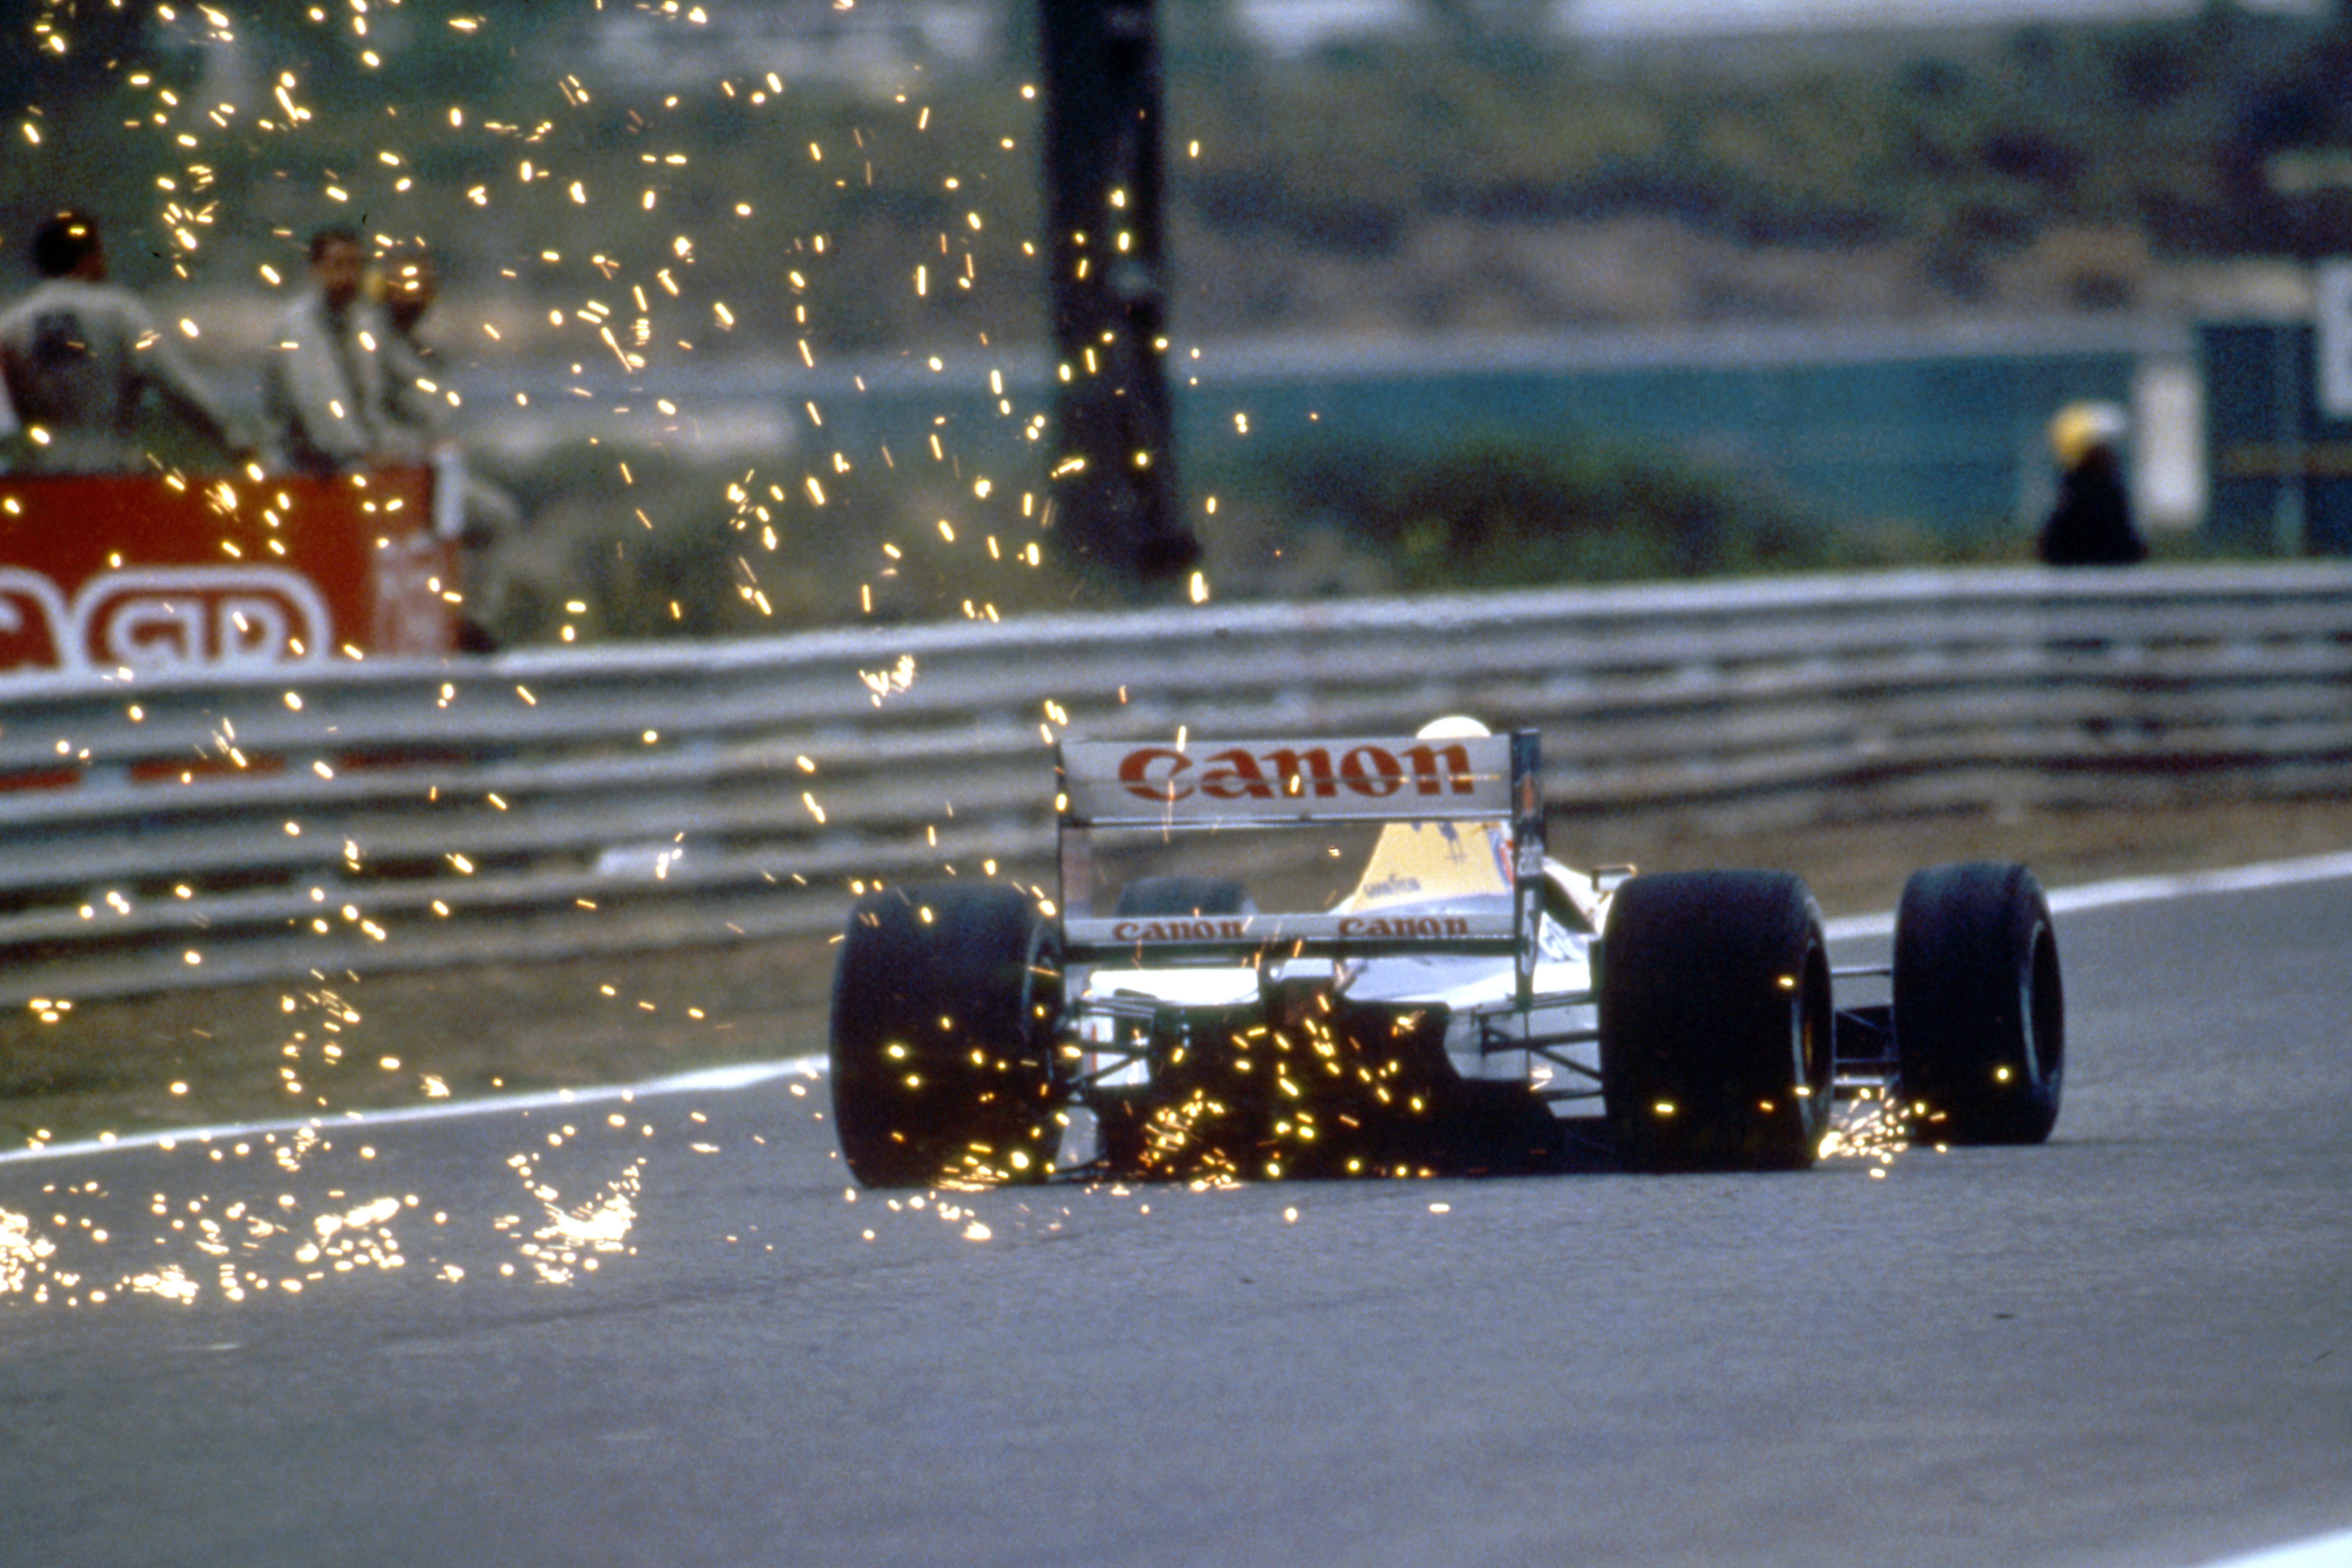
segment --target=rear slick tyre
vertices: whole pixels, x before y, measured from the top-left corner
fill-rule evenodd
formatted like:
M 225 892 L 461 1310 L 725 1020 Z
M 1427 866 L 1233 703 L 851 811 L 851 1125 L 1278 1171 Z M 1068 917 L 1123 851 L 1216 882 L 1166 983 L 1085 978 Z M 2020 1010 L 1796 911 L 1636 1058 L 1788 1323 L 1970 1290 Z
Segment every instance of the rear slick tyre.
M 831 1082 L 836 1133 L 853 1175 L 869 1186 L 900 1186 L 1042 1178 L 1049 1170 L 1060 1145 L 1060 1100 L 1051 1061 L 1062 983 L 1054 928 L 1026 894 L 1001 886 L 948 885 L 888 889 L 866 896 L 853 908 L 836 966 L 831 1019 Z
M 2054 931 L 2046 900 L 2031 870 L 2018 864 L 1970 863 L 1918 870 L 1906 881 L 1896 921 L 1893 981 L 1893 1015 L 1900 1094 L 1920 1141 L 1950 1144 L 2032 1144 L 2047 1141 L 2057 1118 L 2064 1066 L 2064 1007 Z
M 1786 1170 L 1811 1166 L 1828 1128 L 1833 1097 L 1831 979 L 1818 909 L 1800 878 L 1769 871 L 1709 871 L 1633 878 L 1613 893 L 1601 944 L 1599 984 L 1600 1050 L 1604 1104 L 1621 1160 L 1639 1170 Z

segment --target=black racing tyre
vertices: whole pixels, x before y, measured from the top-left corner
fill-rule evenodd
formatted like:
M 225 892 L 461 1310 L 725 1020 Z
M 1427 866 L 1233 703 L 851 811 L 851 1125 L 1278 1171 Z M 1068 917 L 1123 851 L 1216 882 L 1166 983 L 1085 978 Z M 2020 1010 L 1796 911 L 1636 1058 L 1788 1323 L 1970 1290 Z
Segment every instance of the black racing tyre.
M 2064 1063 L 2064 1008 L 2057 945 L 2047 901 L 2032 873 L 2021 864 L 1971 863 L 1919 870 L 1906 881 L 1897 916 L 1893 973 L 1893 1016 L 1900 1094 L 1911 1114 L 1916 1137 L 1953 1144 L 2027 1144 L 2045 1142 L 2057 1121 Z
M 1247 913 L 1252 910 L 1244 884 L 1234 879 L 1200 876 L 1166 875 L 1139 878 L 1121 887 L 1113 913 L 1121 918 Z
M 1635 1170 L 1803 1169 L 1814 1162 L 1829 1124 L 1833 1101 L 1831 980 L 1818 908 L 1799 877 L 1761 871 L 1710 871 L 1634 877 L 1614 890 L 1605 924 L 1599 965 L 1600 1059 L 1605 1108 L 1620 1158 Z
M 1062 996 L 1056 931 L 1027 894 L 1000 886 L 965 884 L 893 889 L 866 895 L 853 908 L 836 964 L 831 1020 L 831 1084 L 836 1131 L 845 1160 L 859 1182 L 875 1186 L 928 1185 L 946 1181 L 1028 1179 L 1045 1175 L 1058 1148 L 1060 1100 L 1051 1057 Z

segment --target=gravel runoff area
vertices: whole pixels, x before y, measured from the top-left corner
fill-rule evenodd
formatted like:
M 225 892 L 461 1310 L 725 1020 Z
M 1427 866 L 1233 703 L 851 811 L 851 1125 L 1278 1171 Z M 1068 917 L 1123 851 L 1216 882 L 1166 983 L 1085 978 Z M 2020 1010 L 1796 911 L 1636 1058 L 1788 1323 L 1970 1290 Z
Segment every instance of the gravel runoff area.
M 669 951 L 622 957 L 205 989 L 75 1005 L 48 1018 L 25 1009 L 0 1020 L 0 1147 L 427 1103 L 435 1100 L 633 1082 L 686 1070 L 816 1053 L 824 1047 L 831 944 L 813 940 Z M 2180 872 L 2352 849 L 2352 799 L 2201 804 L 2191 808 L 1954 815 L 1869 824 L 1730 833 L 1705 822 L 1663 816 L 1554 825 L 1552 853 L 1572 864 L 1633 862 L 1647 870 L 1738 866 L 1795 870 L 1805 876 L 1830 917 L 1891 909 L 1906 874 L 1917 866 L 1975 858 L 2025 860 L 2052 889 L 2131 875 Z

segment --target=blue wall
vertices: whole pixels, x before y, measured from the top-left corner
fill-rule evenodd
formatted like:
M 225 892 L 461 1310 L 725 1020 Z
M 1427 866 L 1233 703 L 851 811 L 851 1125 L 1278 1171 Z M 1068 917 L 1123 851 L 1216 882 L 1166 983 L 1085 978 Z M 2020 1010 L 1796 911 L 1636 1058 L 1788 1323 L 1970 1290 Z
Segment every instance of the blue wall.
M 2086 397 L 2129 404 L 2136 371 L 2147 357 L 2192 353 L 2188 333 L 2141 322 L 1857 331 L 1777 327 L 1685 334 L 1601 333 L 1369 345 L 1333 340 L 1214 345 L 1174 354 L 1180 468 L 1192 482 L 1303 443 L 1328 443 L 1338 450 L 1431 448 L 1474 431 L 1576 435 L 1679 454 L 1830 517 L 1861 523 L 1901 519 L 1958 539 L 2035 526 L 2052 491 L 2045 429 L 2059 406 Z M 987 371 L 968 363 L 925 374 L 908 359 L 838 376 L 818 390 L 825 427 L 803 434 L 819 449 L 891 444 L 895 455 L 926 452 L 933 432 L 969 465 L 1003 477 L 1034 467 L 1042 448 L 1021 440 L 1022 426 L 1045 403 L 1045 367 L 1002 362 L 1010 416 L 986 389 Z M 796 413 L 807 395 L 797 390 L 782 400 Z
M 1343 340 L 1261 341 L 1179 349 L 1169 361 L 1176 395 L 1180 472 L 1196 491 L 1233 463 L 1314 441 L 1345 450 L 1431 448 L 1476 431 L 1570 435 L 1678 453 L 1837 521 L 1909 521 L 1956 540 L 2034 528 L 2053 489 L 2044 432 L 2059 406 L 2084 398 L 2130 404 L 2136 371 L 2151 357 L 2190 363 L 2196 344 L 2186 328 L 2124 320 L 1879 328 L 1775 327 L 1681 333 L 1608 332 L 1369 343 Z M 1023 433 L 1046 404 L 1048 365 L 1030 350 L 988 356 L 907 354 L 822 366 L 713 367 L 667 384 L 607 384 L 595 365 L 542 386 L 546 400 L 565 407 L 569 383 L 619 404 L 670 395 L 688 406 L 758 404 L 783 414 L 795 431 L 794 459 L 819 469 L 835 450 L 866 462 L 887 443 L 896 463 L 929 463 L 933 435 L 960 472 L 1024 489 L 1042 481 L 1045 448 Z
M 1327 437 L 1351 446 L 1413 447 L 1469 428 L 1576 435 L 1679 452 L 1812 510 L 1852 521 L 1905 519 L 1954 537 L 2015 529 L 2048 492 L 2045 428 L 2058 406 L 2083 397 L 2128 403 L 2137 356 L 2127 352 L 2078 352 L 1937 354 L 1758 364 L 1693 362 L 1633 365 L 1286 375 L 1278 379 L 1204 377 L 1186 401 L 1187 456 L 1196 460 L 1234 454 L 1240 442 L 1231 413 L 1247 412 L 1252 442 L 1275 443 Z

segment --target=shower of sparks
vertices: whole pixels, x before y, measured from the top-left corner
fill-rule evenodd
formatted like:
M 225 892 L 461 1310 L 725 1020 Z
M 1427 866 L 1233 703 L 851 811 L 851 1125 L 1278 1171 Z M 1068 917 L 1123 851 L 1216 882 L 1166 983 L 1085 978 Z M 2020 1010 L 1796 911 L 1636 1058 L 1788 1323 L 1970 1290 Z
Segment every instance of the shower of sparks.
M 841 334 L 827 331 L 825 279 L 871 260 L 822 227 L 777 240 L 768 226 L 781 198 L 711 200 L 703 154 L 688 144 L 705 105 L 626 93 L 566 70 L 487 103 L 433 102 L 428 113 L 351 83 L 390 80 L 419 47 L 403 0 L 330 0 L 315 6 L 154 5 L 152 31 L 211 86 L 125 66 L 110 78 L 121 162 L 153 164 L 141 178 L 146 212 L 107 214 L 121 251 L 135 232 L 178 282 L 253 292 L 273 307 L 304 284 L 302 240 L 310 223 L 351 223 L 371 249 L 513 236 L 498 272 L 514 286 L 445 303 L 444 341 L 575 362 L 576 394 L 609 426 L 614 493 L 646 488 L 623 446 L 672 446 L 699 409 L 639 384 L 686 368 L 729 334 L 764 332 L 804 367 L 817 367 Z M 866 504 L 866 481 L 916 477 L 927 506 L 886 551 L 837 561 L 836 606 L 898 616 L 911 604 L 995 623 L 1042 574 L 1050 511 L 1040 490 L 982 460 L 946 419 L 894 445 L 848 439 L 857 422 L 828 395 L 805 399 L 806 442 L 731 480 L 710 504 L 730 528 L 727 580 L 696 586 L 774 620 L 795 613 L 788 556 Z M 852 194 L 917 139 L 940 166 L 937 228 L 887 275 L 905 279 L 939 341 L 909 355 L 908 366 L 972 394 L 1016 453 L 1043 450 L 1049 421 L 1000 344 L 956 311 L 1013 268 L 1034 287 L 1038 252 L 990 202 L 1009 171 L 1027 184 L 1030 137 L 985 135 L 914 90 L 881 94 L 793 158 L 793 170 Z M 194 1199 L 160 1219 L 195 1256 L 115 1270 L 58 1266 L 62 1226 L 0 1210 L 0 1294 L 87 1304 L 138 1293 L 179 1301 L 314 1287 L 353 1269 L 402 1268 L 401 1236 L 422 1223 L 405 1196 L 360 1199 L 306 1219 L 264 1200 Z M 269 829 L 287 854 L 321 844 L 331 866 L 289 895 L 289 931 L 319 944 L 321 974 L 342 973 L 344 949 L 398 944 L 408 922 L 451 919 L 457 886 L 504 874 L 488 848 L 439 850 L 450 895 L 424 912 L 371 908 L 373 841 L 298 814 Z M 453 1079 L 359 1047 L 350 987 L 321 983 L 287 994 L 270 1092 L 305 1115 L 331 1110 L 362 1075 L 427 1100 L 450 1097 Z M 529 1163 L 519 1168 L 539 1213 L 517 1226 L 516 1268 L 554 1284 L 628 1251 L 642 1161 L 582 1200 L 542 1192 Z M 256 467 L 226 480 L 163 474 L 228 536 L 205 542 L 222 562 L 285 556 L 301 521 L 283 488 Z M 180 785 L 233 777 L 250 789 L 289 773 L 349 789 L 362 774 L 341 756 L 288 755 L 224 717 L 170 762 Z M 215 912 L 197 887 L 90 887 L 80 895 L 79 920 L 123 929 L 173 913 L 197 936 Z M 486 8 L 434 29 L 459 67 L 505 73 L 528 54 L 524 23 Z M 95 154 L 58 133 L 55 106 L 27 105 L 10 145 L 36 175 Z M 790 282 L 760 300 L 721 298 L 714 260 L 760 245 Z M 291 1174 L 332 1152 L 334 1140 L 315 1127 L 235 1146 Z M 718 97 L 773 117 L 798 89 L 774 74 L 740 71 L 715 83 Z M 28 23 L 39 50 L 59 59 L 76 54 L 75 7 L 51 3 Z M 918 661 L 906 653 L 857 674 L 874 707 L 912 689 Z M 227 353 L 236 334 L 199 309 L 166 329 L 193 353 Z M 580 150 L 610 132 L 639 144 L 626 179 Z M 1192 1160 L 1192 1180 L 1225 1184 L 1280 1163 Z M 704 10 L 668 0 L 638 10 L 662 26 L 705 26 Z M 597 605 L 569 599 L 562 641 L 598 636 Z M 347 630 L 298 653 L 357 660 L 368 655 Z M 278 719 L 308 721 L 332 704 L 288 689 Z M 27 1008 L 46 1026 L 71 1017 L 71 1000 L 47 996 Z M 378 491 L 353 500 L 373 521 L 407 504 Z M 1004 1222 L 957 1214 L 959 1235 L 982 1242 Z M 173 944 L 190 969 L 223 968 L 221 952 Z M 1285 1140 L 1312 1142 L 1313 1116 L 1286 1121 Z M 632 388 L 615 403 L 588 384 L 617 375 Z M 87 747 L 60 739 L 60 765 L 89 763 Z M 1045 739 L 1074 718 L 1048 697 Z M 464 213 L 464 235 L 425 234 L 450 213 Z M 182 1100 L 205 1088 L 194 1072 L 169 1090 Z M 436 1261 L 436 1278 L 464 1279 L 467 1264 Z M 686 851 L 671 847 L 654 861 L 662 879 Z M 692 595 L 668 601 L 671 620 L 687 620 Z M 811 790 L 801 800 L 820 825 L 826 805 Z M 457 586 L 436 577 L 430 591 L 455 605 Z M 1208 579 L 1193 575 L 1189 601 L 1207 603 Z M 1212 1120 L 1223 1107 L 1203 1097 L 1192 1110 Z M 266 181 L 267 206 L 240 181 Z M 517 409 L 551 400 L 515 392 Z
M 455 1285 L 476 1274 L 566 1287 L 611 1260 L 632 1258 L 647 1156 L 636 1154 L 580 1197 L 568 1197 L 541 1173 L 541 1155 L 520 1152 L 507 1160 L 527 1202 L 527 1211 L 484 1216 L 492 1237 L 487 1264 L 438 1255 L 445 1247 L 482 1245 L 451 1235 L 457 1215 L 430 1207 L 416 1194 L 380 1191 L 364 1196 L 341 1184 L 325 1191 L 323 1205 L 272 1184 L 271 1167 L 287 1178 L 331 1159 L 340 1182 L 364 1172 L 376 1159 L 373 1146 L 348 1144 L 315 1126 L 189 1144 L 205 1154 L 207 1192 L 152 1191 L 140 1205 L 144 1222 L 136 1234 L 121 1234 L 78 1214 L 103 1205 L 121 1214 L 134 1202 L 97 1181 L 47 1183 L 30 1213 L 0 1206 L 0 1302 L 88 1308 L 142 1294 L 186 1306 L 206 1300 L 234 1303 L 328 1288 L 352 1277 L 403 1270 L 419 1254 L 428 1277 Z M 580 1130 L 569 1125 L 546 1141 L 559 1150 Z M 609 1135 L 630 1136 L 628 1119 L 615 1115 Z
M 320 217 L 353 222 L 373 248 L 431 239 L 450 196 L 500 213 L 504 228 L 526 235 L 605 237 L 537 246 L 499 269 L 549 299 L 536 334 L 512 295 L 476 324 L 491 342 L 594 353 L 631 380 L 678 364 L 743 320 L 740 303 L 697 286 L 697 270 L 738 239 L 778 254 L 790 287 L 768 303 L 800 331 L 789 338 L 804 364 L 818 363 L 825 271 L 846 264 L 835 227 L 884 159 L 919 158 L 945 198 L 939 226 L 907 271 L 945 330 L 978 346 L 994 409 L 1030 444 L 1042 438 L 1045 415 L 1016 405 L 988 333 L 961 323 L 950 302 L 989 280 L 990 267 L 1014 266 L 1024 291 L 1035 289 L 1035 243 L 1011 239 L 986 202 L 1012 173 L 1027 184 L 1030 137 L 971 124 L 1003 111 L 985 102 L 946 109 L 915 89 L 922 72 L 803 141 L 808 169 L 840 194 L 818 227 L 778 237 L 752 201 L 709 199 L 726 161 L 692 151 L 715 105 L 737 119 L 739 144 L 770 116 L 780 138 L 810 120 L 807 95 L 772 72 L 721 69 L 690 94 L 597 84 L 532 37 L 541 25 L 486 12 L 440 16 L 437 40 L 416 33 L 401 0 L 348 0 L 282 13 L 247 6 L 154 5 L 152 31 L 205 66 L 198 87 L 159 69 L 118 68 L 121 135 L 158 162 L 152 214 L 175 276 L 193 282 L 224 235 L 251 240 L 246 171 L 268 177 L 273 202 L 307 197 Z M 782 536 L 817 525 L 789 502 L 825 505 L 832 480 L 877 453 L 810 452 L 804 472 L 771 475 L 770 514 L 756 524 L 763 553 L 776 553 Z M 426 58 L 448 71 L 496 68 L 507 81 L 491 103 L 439 102 L 410 114 L 411 76 Z M 635 399 L 609 409 L 616 433 L 655 447 L 672 442 L 689 410 L 675 400 Z M 300 285 L 302 218 L 278 228 L 278 254 L 253 259 L 251 276 L 273 292 Z M 30 25 L 38 48 L 62 58 L 78 50 L 73 7 L 49 5 Z M 995 541 L 990 560 L 1041 565 L 1034 538 L 1002 541 L 982 512 L 955 534 Z M 711 24 L 704 8 L 667 3 L 636 8 L 643 23 L 688 36 Z M 62 157 L 47 107 L 29 105 L 17 129 L 27 153 Z M 348 90 L 352 72 L 386 81 L 373 108 L 355 107 Z M 764 619 L 783 611 L 765 585 L 738 582 L 738 592 Z M 634 181 L 613 173 L 612 134 L 635 139 Z M 499 165 L 503 178 L 471 182 L 425 171 Z M 935 435 L 927 444 L 933 461 L 956 470 L 959 455 Z M 1034 88 L 1021 87 L 1014 101 L 1023 122 L 1035 115 Z M 267 37 L 271 67 L 247 76 L 257 43 Z M 991 482 L 963 475 L 976 506 L 990 502 Z M 870 583 L 846 585 L 862 610 L 875 599 Z M 514 61 L 546 61 L 537 88 Z M 976 595 L 968 616 L 992 619 L 995 605 Z M 1039 521 L 1026 495 L 1019 513 L 1033 531 Z
M 1884 1089 L 1864 1088 L 1853 1100 L 1842 1106 L 1832 1128 L 1824 1136 L 1818 1152 L 1822 1159 L 1852 1159 L 1868 1162 L 1872 1176 L 1880 1176 L 1903 1153 L 1916 1145 L 1914 1120 L 1909 1108 L 1894 1101 Z

